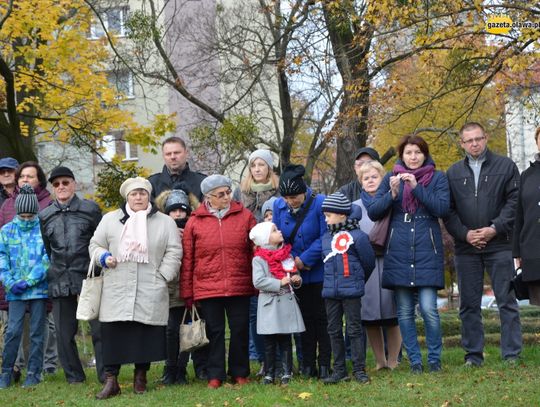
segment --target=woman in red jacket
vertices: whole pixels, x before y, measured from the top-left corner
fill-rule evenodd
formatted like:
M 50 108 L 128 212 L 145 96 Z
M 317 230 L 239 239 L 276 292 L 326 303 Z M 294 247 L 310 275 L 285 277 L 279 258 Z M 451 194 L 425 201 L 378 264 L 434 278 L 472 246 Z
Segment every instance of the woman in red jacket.
M 225 313 L 230 329 L 230 341 L 228 363 L 228 372 L 237 384 L 244 384 L 248 382 L 249 370 L 249 355 L 248 351 L 249 331 L 249 299 L 255 292 L 252 282 L 251 273 L 252 247 L 249 238 L 249 230 L 257 223 L 252 213 L 237 202 L 231 200 L 231 180 L 223 175 L 214 174 L 204 179 L 201 184 L 201 191 L 205 197 L 202 205 L 193 212 L 185 227 L 183 238 L 184 255 L 180 275 L 180 294 L 188 307 L 195 301 L 199 302 L 206 320 L 206 329 L 209 340 L 208 363 L 207 368 L 209 388 L 218 388 L 226 378 L 225 357 Z

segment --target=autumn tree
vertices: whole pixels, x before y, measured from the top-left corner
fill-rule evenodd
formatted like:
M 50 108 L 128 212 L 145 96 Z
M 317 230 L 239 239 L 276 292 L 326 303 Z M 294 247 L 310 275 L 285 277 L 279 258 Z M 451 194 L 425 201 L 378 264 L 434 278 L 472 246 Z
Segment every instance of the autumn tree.
M 296 0 L 284 2 L 279 0 L 237 1 L 229 9 L 219 3 L 202 6 L 199 15 L 184 1 L 165 1 L 144 0 L 132 13 L 130 37 L 136 50 L 129 55 L 117 47 L 117 57 L 137 75 L 151 84 L 168 87 L 201 112 L 206 137 L 212 137 L 216 149 L 223 145 L 229 145 L 234 162 L 255 144 L 265 144 L 279 155 L 282 165 L 291 161 L 291 151 L 299 130 L 309 128 L 312 138 L 305 155 L 307 167 L 312 168 L 328 145 L 335 150 L 335 188 L 353 178 L 352 163 L 354 151 L 365 144 L 382 123 L 391 123 L 396 114 L 413 115 L 409 128 L 413 131 L 430 128 L 435 138 L 450 134 L 463 121 L 474 116 L 478 105 L 490 97 L 492 87 L 499 93 L 509 73 L 524 71 L 536 57 L 540 30 L 515 29 L 508 32 L 490 33 L 486 32 L 486 20 L 498 13 L 506 14 L 515 21 L 537 21 L 540 11 L 537 4 L 531 1 L 498 4 L 487 2 L 454 0 L 442 2 L 407 2 L 396 0 L 369 1 L 345 0 Z M 434 86 L 426 86 L 412 98 L 399 98 L 406 106 L 392 106 L 381 110 L 374 95 L 411 70 L 429 69 L 432 63 L 440 64 L 440 69 L 425 75 L 437 75 Z M 435 120 L 437 112 L 447 101 L 464 99 L 464 103 L 455 103 L 451 120 Z M 234 123 L 249 122 L 258 130 L 245 133 L 235 130 Z M 87 0 L 99 17 L 102 12 L 93 0 Z M 215 85 L 223 92 L 217 95 L 207 90 Z M 277 98 L 267 91 L 277 88 Z M 265 109 L 253 108 L 265 103 Z M 269 132 L 261 130 L 264 122 Z M 224 126 L 233 131 L 221 131 Z M 390 114 L 386 118 L 378 113 Z
M 130 112 L 120 108 L 125 95 L 106 79 L 110 68 L 110 54 L 103 41 L 88 41 L 92 13 L 82 0 L 29 0 L 17 2 L 11 0 L 0 5 L 0 39 L 2 46 L 0 53 L 1 98 L 0 133 L 1 156 L 14 156 L 21 161 L 36 159 L 35 145 L 37 141 L 50 140 L 99 151 L 99 140 L 112 129 L 122 131 L 124 139 L 146 147 L 153 147 L 157 137 L 171 129 L 167 116 L 157 116 L 152 126 L 144 127 L 137 124 Z

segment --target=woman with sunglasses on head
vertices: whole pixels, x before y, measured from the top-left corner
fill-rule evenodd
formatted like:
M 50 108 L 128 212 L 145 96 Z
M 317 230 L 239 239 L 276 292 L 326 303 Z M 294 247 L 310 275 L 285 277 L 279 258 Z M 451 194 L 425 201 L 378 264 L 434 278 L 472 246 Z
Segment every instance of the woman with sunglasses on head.
M 183 237 L 184 256 L 180 276 L 180 296 L 189 308 L 196 300 L 201 307 L 206 321 L 206 330 L 209 340 L 207 370 L 209 388 L 219 388 L 229 373 L 234 382 L 241 385 L 247 383 L 250 372 L 248 348 L 249 334 L 249 299 L 255 292 L 251 276 L 252 245 L 249 239 L 249 232 L 256 223 L 254 215 L 240 203 L 232 200 L 231 180 L 223 175 L 214 174 L 201 181 L 201 191 L 204 196 L 204 202 L 192 214 L 185 227 Z M 226 366 L 225 337 L 225 323 L 227 319 L 230 330 L 230 339 L 228 362 L 228 370 Z

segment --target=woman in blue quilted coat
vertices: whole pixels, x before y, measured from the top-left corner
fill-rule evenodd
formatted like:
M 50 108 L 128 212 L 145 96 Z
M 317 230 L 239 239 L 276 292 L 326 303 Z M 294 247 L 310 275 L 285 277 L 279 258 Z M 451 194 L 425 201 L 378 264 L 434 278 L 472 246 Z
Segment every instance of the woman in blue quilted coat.
M 398 319 L 403 340 L 413 373 L 421 373 L 423 369 L 415 322 L 415 306 L 419 304 L 425 328 L 428 351 L 428 365 L 431 372 L 441 371 L 442 340 L 439 316 L 436 303 L 438 289 L 444 288 L 443 244 L 438 218 L 445 216 L 449 209 L 449 189 L 446 176 L 440 171 L 435 171 L 435 164 L 430 156 L 428 144 L 420 136 L 410 135 L 404 137 L 398 146 L 399 158 L 392 171 L 385 176 L 372 203 L 368 208 L 368 215 L 373 220 L 380 220 L 391 211 L 391 220 L 384 257 L 383 288 L 394 289 L 396 298 Z

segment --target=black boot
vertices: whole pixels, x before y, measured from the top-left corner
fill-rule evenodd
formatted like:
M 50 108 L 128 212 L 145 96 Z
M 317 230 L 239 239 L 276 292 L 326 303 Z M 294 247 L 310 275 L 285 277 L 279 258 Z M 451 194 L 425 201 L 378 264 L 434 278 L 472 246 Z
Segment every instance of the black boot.
M 120 387 L 117 381 L 117 376 L 106 372 L 105 375 L 105 382 L 103 387 L 101 391 L 96 395 L 96 399 L 102 400 L 110 398 L 115 396 L 121 393 Z
M 330 371 L 329 367 L 322 365 L 319 368 L 319 379 L 323 380 L 329 377 L 330 375 Z
M 281 384 L 284 385 L 288 385 L 292 377 L 292 349 L 283 350 L 282 348 L 281 353 L 281 357 L 282 367 L 283 373 L 281 377 Z
M 164 368 L 163 375 L 161 379 L 161 383 L 165 385 L 172 385 L 176 383 L 178 370 L 176 366 L 165 366 Z

